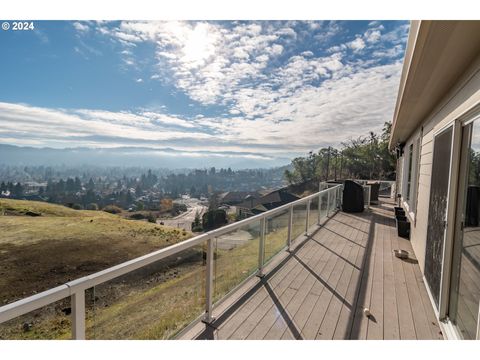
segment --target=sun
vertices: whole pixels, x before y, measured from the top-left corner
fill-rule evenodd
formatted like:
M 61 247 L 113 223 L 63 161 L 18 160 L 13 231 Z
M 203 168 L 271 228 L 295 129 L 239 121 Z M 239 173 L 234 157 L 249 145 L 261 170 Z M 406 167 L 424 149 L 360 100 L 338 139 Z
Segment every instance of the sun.
M 198 24 L 187 33 L 185 44 L 182 50 L 183 52 L 183 61 L 192 67 L 202 66 L 208 58 L 210 58 L 215 52 L 215 37 L 210 30 L 209 25 L 205 23 Z

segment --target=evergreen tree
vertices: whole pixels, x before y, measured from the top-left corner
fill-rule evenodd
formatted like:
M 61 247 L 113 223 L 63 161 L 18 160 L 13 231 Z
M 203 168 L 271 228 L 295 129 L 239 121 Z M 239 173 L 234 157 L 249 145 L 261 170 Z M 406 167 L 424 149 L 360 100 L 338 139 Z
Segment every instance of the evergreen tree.
M 20 182 L 17 182 L 13 190 L 13 195 L 18 198 L 23 196 L 24 191 L 23 187 Z
M 87 189 L 90 190 L 94 190 L 95 188 L 95 184 L 92 178 L 90 178 L 88 183 L 87 185 Z

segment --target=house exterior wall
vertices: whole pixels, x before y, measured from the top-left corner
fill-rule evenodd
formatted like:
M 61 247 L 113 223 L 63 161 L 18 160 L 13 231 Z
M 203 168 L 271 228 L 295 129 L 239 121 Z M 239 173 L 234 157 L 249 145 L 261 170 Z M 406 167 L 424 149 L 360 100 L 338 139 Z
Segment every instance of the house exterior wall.
M 398 192 L 402 194 L 402 203 L 411 222 L 411 232 L 410 239 L 421 269 L 424 273 L 425 257 L 425 250 L 427 235 L 429 204 L 433 155 L 434 135 L 438 132 L 452 124 L 470 110 L 480 104 L 480 55 L 471 66 L 467 69 L 462 77 L 452 86 L 450 92 L 434 108 L 408 139 L 405 144 L 403 156 L 400 158 L 401 170 L 397 175 L 400 179 Z M 419 160 L 416 179 L 417 188 L 413 197 L 416 202 L 414 210 L 409 212 L 410 206 L 406 202 L 406 197 L 404 193 L 408 161 L 408 149 L 410 144 L 415 144 L 419 138 Z M 458 169 L 458 159 L 453 159 L 452 168 L 453 177 L 458 176 L 454 169 Z M 453 227 L 455 219 L 448 219 L 449 226 Z M 457 194 L 453 194 L 455 200 Z M 456 201 L 452 201 L 454 206 Z

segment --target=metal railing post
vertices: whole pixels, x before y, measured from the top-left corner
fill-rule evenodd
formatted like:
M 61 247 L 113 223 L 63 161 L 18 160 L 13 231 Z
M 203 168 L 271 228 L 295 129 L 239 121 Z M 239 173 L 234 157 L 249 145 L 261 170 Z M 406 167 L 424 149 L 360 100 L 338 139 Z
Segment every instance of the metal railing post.
M 207 239 L 206 269 L 206 283 L 205 292 L 206 292 L 205 296 L 206 300 L 205 315 L 204 322 L 209 323 L 213 321 L 212 313 L 213 305 L 213 279 L 214 275 L 213 273 L 214 265 L 213 267 L 214 259 L 214 238 Z
M 264 276 L 263 269 L 265 253 L 265 235 L 266 219 L 267 218 L 263 217 L 260 222 L 260 233 L 259 250 L 258 271 L 257 276 L 262 277 Z
M 71 310 L 72 318 L 72 338 L 76 340 L 85 340 L 85 290 L 80 290 L 79 292 L 75 292 L 71 297 L 71 304 L 72 312 Z
M 293 206 L 290 206 L 289 211 L 288 225 L 287 242 L 288 249 L 290 252 L 292 240 L 293 220 Z
M 305 231 L 305 235 L 309 236 L 308 235 L 309 223 L 310 210 L 311 204 L 311 200 L 308 200 L 307 203 L 306 210 L 306 214 Z

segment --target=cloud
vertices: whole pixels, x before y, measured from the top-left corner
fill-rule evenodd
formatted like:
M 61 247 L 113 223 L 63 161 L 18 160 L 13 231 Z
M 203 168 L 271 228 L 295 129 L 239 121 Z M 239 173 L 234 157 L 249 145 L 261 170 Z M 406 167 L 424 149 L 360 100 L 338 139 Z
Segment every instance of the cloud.
M 372 43 L 374 43 L 380 40 L 381 36 L 381 34 L 380 30 L 376 29 L 377 30 L 371 30 L 369 29 L 364 35 L 367 42 Z
M 402 45 L 396 45 L 393 47 L 389 48 L 385 49 L 385 48 L 373 51 L 372 55 L 373 57 L 382 58 L 396 58 L 403 55 L 404 53 L 404 49 Z
M 263 78 L 262 70 L 271 62 L 284 53 L 284 43 L 289 39 L 295 38 L 296 34 L 292 28 L 285 26 L 269 28 L 256 23 L 241 23 L 231 27 L 223 27 L 217 23 L 195 22 L 141 22 L 125 21 L 115 28 L 101 27 L 99 31 L 119 41 L 130 44 L 138 44 L 144 42 L 150 42 L 156 45 L 155 55 L 157 63 L 158 78 L 173 82 L 176 86 L 194 100 L 205 105 L 213 104 L 222 100 L 223 94 L 248 82 L 257 81 Z M 125 61 L 132 65 L 131 54 L 126 54 Z
M 380 130 L 383 123 L 392 117 L 401 64 L 397 63 L 353 70 L 349 75 L 338 78 L 327 78 L 318 86 L 301 86 L 285 89 L 282 84 L 276 91 L 268 87 L 240 90 L 235 107 L 230 110 L 230 117 L 197 117 L 189 118 L 145 110 L 116 112 L 84 109 L 52 109 L 35 107 L 23 104 L 0 103 L 0 143 L 16 137 L 29 139 L 45 146 L 54 145 L 109 147 L 116 146 L 148 146 L 152 148 L 168 146 L 180 151 L 197 151 L 202 150 L 220 153 L 227 151 L 235 153 L 249 150 L 256 154 L 269 157 L 293 157 L 324 146 L 337 145 L 349 137 L 355 137 L 370 130 Z M 292 60 L 293 69 L 311 67 L 305 58 Z M 314 66 L 325 66 L 329 62 L 325 59 Z M 308 73 L 312 76 L 316 70 L 312 67 Z M 295 78 L 299 73 L 293 72 L 290 76 Z
M 77 32 L 81 34 L 86 33 L 90 30 L 89 26 L 87 24 L 78 22 L 75 22 L 72 24 L 74 28 Z
M 361 37 L 357 37 L 356 39 L 347 43 L 347 46 L 355 52 L 356 52 L 360 51 L 366 47 L 365 42 Z
M 33 33 L 34 33 L 41 42 L 45 44 L 48 43 L 49 43 L 49 39 L 47 35 L 42 31 L 38 29 L 34 29 Z

